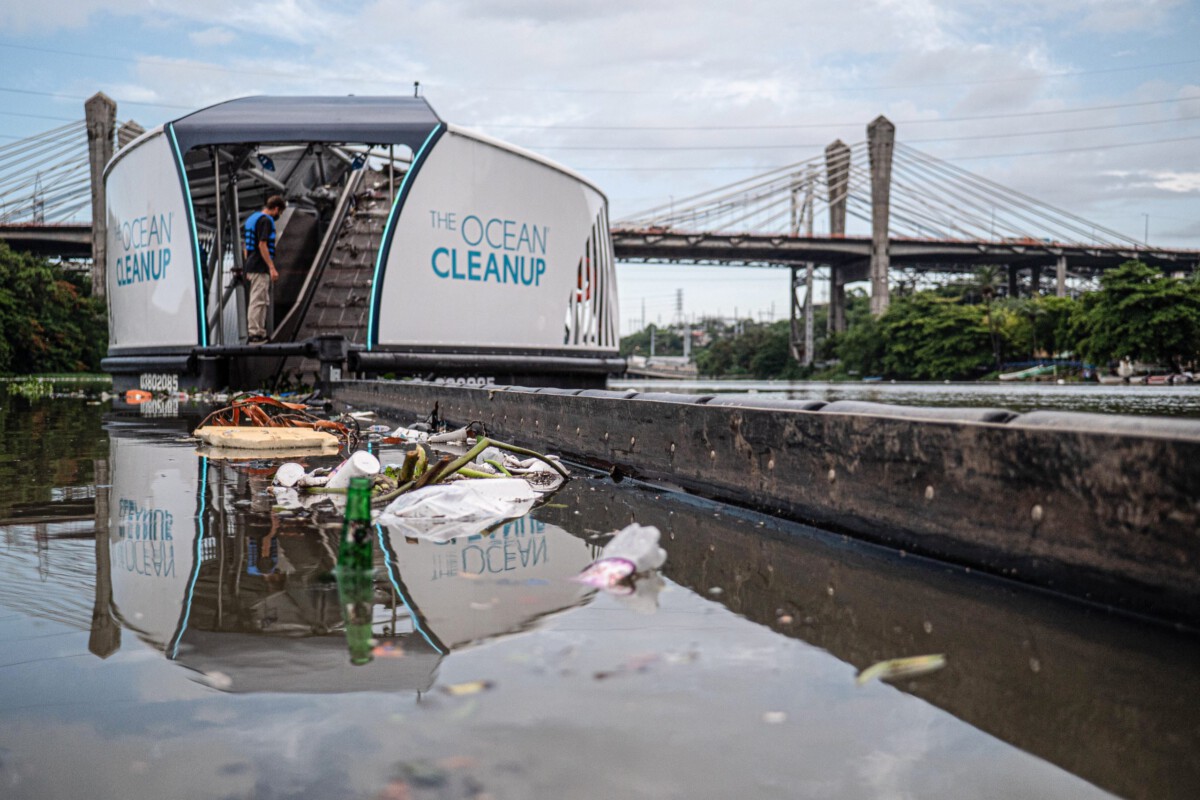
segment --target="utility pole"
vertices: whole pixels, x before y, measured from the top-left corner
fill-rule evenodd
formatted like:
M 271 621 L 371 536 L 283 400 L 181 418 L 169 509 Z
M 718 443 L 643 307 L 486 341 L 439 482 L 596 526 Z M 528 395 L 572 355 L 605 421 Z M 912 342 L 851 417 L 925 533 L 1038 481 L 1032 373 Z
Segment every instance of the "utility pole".
M 814 273 L 815 265 L 813 261 L 807 261 L 806 266 L 806 288 L 804 308 L 805 328 L 805 345 L 804 366 L 811 366 L 814 361 L 814 324 L 813 315 Z M 810 165 L 807 172 L 806 210 L 805 224 L 807 237 L 812 238 L 814 230 L 814 212 L 816 175 L 815 168 Z
M 34 224 L 44 224 L 44 195 L 40 179 L 40 170 L 35 173 L 35 180 L 33 190 L 31 197 L 31 219 Z

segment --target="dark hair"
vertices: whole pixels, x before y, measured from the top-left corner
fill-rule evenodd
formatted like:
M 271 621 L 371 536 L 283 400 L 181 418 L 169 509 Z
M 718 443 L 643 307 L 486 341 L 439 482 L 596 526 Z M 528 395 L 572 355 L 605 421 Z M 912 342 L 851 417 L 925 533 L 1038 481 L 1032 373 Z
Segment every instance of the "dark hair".
M 268 198 L 265 204 L 266 209 L 284 209 L 287 205 L 287 201 L 280 195 L 273 195 Z

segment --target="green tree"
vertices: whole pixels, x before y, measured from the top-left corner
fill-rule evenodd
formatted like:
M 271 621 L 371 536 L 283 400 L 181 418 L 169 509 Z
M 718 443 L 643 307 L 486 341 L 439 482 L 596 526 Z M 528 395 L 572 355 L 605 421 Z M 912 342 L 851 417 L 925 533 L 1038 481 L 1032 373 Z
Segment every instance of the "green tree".
M 1070 331 L 1072 318 L 1079 303 L 1070 297 L 1038 296 L 1009 301 L 1008 310 L 1015 318 L 1016 323 L 1007 330 L 1004 344 L 1011 356 L 1031 358 L 1046 356 L 1053 357 L 1060 353 L 1072 351 L 1076 345 Z
M 67 274 L 58 266 L 26 253 L 16 252 L 0 241 L 0 373 L 15 373 L 97 371 L 107 346 L 107 327 L 104 302 L 90 296 L 90 285 L 81 276 Z
M 850 327 L 837 341 L 838 354 L 846 371 L 863 375 L 881 375 L 898 379 L 934 380 L 972 378 L 987 370 L 994 353 L 983 306 L 963 304 L 960 300 L 943 296 L 938 292 L 921 292 L 898 298 L 878 320 L 861 311 L 848 314 Z
M 992 349 L 994 362 L 997 373 L 1001 368 L 1001 357 L 1000 336 L 993 311 L 993 303 L 1004 278 L 1002 267 L 994 265 L 983 265 L 976 269 L 973 284 L 984 302 L 985 317 Z
M 992 336 L 984 317 L 984 310 L 977 306 L 967 305 L 929 293 L 923 292 L 893 304 L 880 319 L 879 334 L 884 343 L 883 374 L 893 377 L 925 380 L 973 378 L 985 370 L 993 353 Z
M 1186 362 L 1195 359 L 1200 349 L 1200 284 L 1171 278 L 1138 261 L 1130 261 L 1107 273 L 1101 278 L 1102 290 L 1083 296 L 1074 316 L 1072 328 L 1082 354 L 1097 364 L 1127 356 L 1143 362 L 1169 364 L 1178 369 Z
M 856 289 L 846 294 L 846 312 L 847 330 L 833 337 L 832 348 L 841 363 L 843 371 L 864 376 L 882 376 L 885 343 L 880 334 L 880 321 L 870 313 L 869 297 L 861 290 Z
M 682 336 L 678 331 L 649 324 L 647 327 L 621 339 L 619 352 L 623 356 L 636 355 L 649 356 L 651 352 L 651 330 L 653 329 L 655 355 L 666 356 L 678 356 L 683 354 L 683 341 Z
M 730 334 L 716 339 L 703 349 L 696 352 L 695 363 L 700 374 L 710 377 L 751 377 L 761 379 L 790 379 L 800 376 L 801 370 L 791 357 L 790 348 L 790 322 L 786 320 L 767 324 L 761 324 L 748 321 L 743 323 L 740 334 Z

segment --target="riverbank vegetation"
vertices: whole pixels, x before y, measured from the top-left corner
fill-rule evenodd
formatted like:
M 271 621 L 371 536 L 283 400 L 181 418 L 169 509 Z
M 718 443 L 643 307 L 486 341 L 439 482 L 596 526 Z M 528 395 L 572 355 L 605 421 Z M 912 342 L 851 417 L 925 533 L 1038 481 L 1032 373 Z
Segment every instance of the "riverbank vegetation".
M 895 291 L 888 311 L 877 319 L 870 314 L 869 298 L 859 289 L 847 296 L 847 331 L 836 335 L 827 332 L 824 306 L 814 312 L 814 367 L 803 367 L 790 357 L 790 322 L 704 320 L 692 327 L 676 326 L 656 331 L 656 344 L 670 342 L 670 350 L 656 349 L 656 355 L 681 355 L 683 335 L 691 334 L 693 359 L 700 374 L 707 377 L 774 379 L 851 379 L 874 376 L 902 380 L 967 380 L 994 377 L 1004 366 L 1052 359 L 1093 365 L 1102 372 L 1123 358 L 1176 371 L 1193 368 L 1200 359 L 1200 279 L 1167 277 L 1146 265 L 1132 260 L 1104 274 L 1100 289 L 1077 298 L 1049 296 L 1010 298 L 999 295 L 1000 271 L 986 267 L 964 282 L 925 291 Z M 649 355 L 649 329 L 622 339 L 622 353 Z
M 108 341 L 105 302 L 92 296 L 87 272 L 68 272 L 59 265 L 29 254 L 15 251 L 0 241 L 0 374 L 98 372 Z

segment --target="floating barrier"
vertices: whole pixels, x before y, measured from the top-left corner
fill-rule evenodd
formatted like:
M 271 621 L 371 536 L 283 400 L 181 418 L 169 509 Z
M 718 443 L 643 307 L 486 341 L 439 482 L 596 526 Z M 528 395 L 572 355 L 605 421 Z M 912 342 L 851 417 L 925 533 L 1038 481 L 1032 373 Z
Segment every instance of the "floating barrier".
M 353 406 L 427 416 L 434 407 L 451 426 L 478 420 L 493 435 L 625 475 L 663 482 L 711 498 L 737 504 L 1109 605 L 1187 625 L 1200 626 L 1200 453 L 1200 420 L 1142 418 L 1059 412 L 1016 413 L 1002 409 L 900 407 L 849 401 L 824 404 L 747 396 L 721 396 L 702 403 L 691 396 L 586 390 L 573 394 L 516 387 L 452 387 L 417 382 L 345 381 L 335 385 L 334 397 Z

